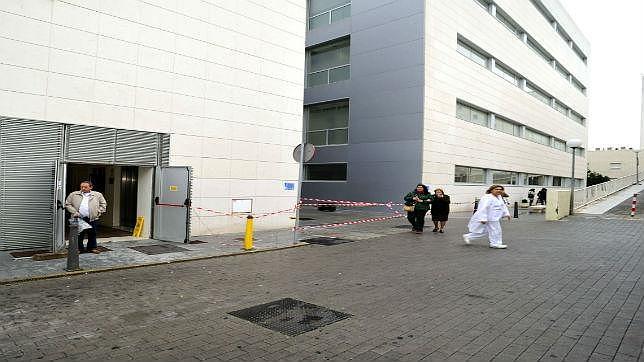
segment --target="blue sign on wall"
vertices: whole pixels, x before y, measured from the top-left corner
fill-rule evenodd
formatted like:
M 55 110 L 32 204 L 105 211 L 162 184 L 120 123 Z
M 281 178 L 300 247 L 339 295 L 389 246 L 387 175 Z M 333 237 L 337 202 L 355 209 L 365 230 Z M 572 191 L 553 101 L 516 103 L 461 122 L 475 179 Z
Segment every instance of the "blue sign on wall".
M 293 191 L 295 188 L 295 183 L 291 182 L 284 182 L 284 190 L 289 191 Z

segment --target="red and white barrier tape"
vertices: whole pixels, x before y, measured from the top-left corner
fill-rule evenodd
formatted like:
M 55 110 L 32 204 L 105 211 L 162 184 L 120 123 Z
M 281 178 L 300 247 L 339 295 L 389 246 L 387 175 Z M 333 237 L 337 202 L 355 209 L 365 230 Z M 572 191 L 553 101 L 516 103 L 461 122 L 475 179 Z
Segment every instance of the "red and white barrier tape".
M 387 217 L 371 218 L 364 219 L 339 223 L 325 224 L 320 225 L 302 226 L 292 229 L 297 230 L 307 229 L 326 228 L 338 227 L 342 226 L 360 224 L 364 223 L 368 223 L 388 220 L 396 218 L 404 217 L 405 215 L 398 213 Z

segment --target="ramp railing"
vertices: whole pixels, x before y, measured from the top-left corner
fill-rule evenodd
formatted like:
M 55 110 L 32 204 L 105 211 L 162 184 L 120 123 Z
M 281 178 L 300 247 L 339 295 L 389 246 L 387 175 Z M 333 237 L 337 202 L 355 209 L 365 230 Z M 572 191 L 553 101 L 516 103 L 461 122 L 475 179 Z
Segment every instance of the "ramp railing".
M 640 172 L 639 177 L 634 174 L 626 176 L 584 188 L 574 190 L 574 208 L 578 209 L 600 199 L 622 190 L 636 183 L 637 178 L 641 184 L 644 173 Z

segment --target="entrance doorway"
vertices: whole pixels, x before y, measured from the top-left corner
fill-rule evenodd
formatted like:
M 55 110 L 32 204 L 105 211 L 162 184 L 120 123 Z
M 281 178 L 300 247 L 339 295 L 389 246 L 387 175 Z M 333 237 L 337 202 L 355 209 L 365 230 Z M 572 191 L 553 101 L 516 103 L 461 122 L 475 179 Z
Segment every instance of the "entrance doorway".
M 137 221 L 138 216 L 144 216 L 144 226 L 142 232 L 142 237 L 148 237 L 150 233 L 151 202 L 153 182 L 153 167 L 103 165 L 97 164 L 79 164 L 67 163 L 66 191 L 67 194 L 79 189 L 80 183 L 85 180 L 92 181 L 94 190 L 102 193 L 107 203 L 107 210 L 97 222 L 97 234 L 99 239 L 112 238 L 130 238 Z

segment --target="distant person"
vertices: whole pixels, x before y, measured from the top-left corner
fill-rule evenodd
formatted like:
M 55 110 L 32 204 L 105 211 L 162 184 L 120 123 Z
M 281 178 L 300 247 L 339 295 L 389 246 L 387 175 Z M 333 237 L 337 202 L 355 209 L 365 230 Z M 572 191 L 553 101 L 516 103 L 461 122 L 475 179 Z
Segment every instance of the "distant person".
M 444 229 L 448 220 L 448 217 L 450 209 L 450 197 L 444 193 L 442 189 L 438 188 L 435 189 L 431 204 L 431 215 L 434 226 L 433 232 L 444 233 Z
M 547 188 L 542 188 L 537 194 L 537 204 L 543 205 L 547 205 L 546 204 Z
M 502 241 L 502 231 L 500 221 L 503 218 L 511 219 L 509 211 L 501 196 L 504 194 L 504 187 L 500 185 L 493 185 L 488 188 L 485 195 L 480 199 L 477 210 L 471 218 L 468 225 L 469 233 L 462 235 L 466 244 L 470 244 L 471 240 L 488 236 L 490 248 L 501 249 L 508 248 Z
M 535 192 L 536 192 L 534 188 L 530 188 L 532 189 L 529 189 L 527 197 L 528 197 L 529 202 L 529 206 L 532 206 L 534 201 L 535 196 Z
M 79 252 L 89 251 L 93 253 L 100 253 L 97 249 L 96 232 L 96 221 L 106 210 L 107 204 L 105 199 L 101 193 L 92 190 L 93 184 L 89 181 L 83 181 L 80 185 L 80 191 L 74 191 L 66 198 L 65 205 L 66 209 L 70 212 L 72 217 L 76 218 L 80 218 L 89 224 L 91 228 L 81 231 L 78 236 L 78 244 Z M 83 241 L 86 235 L 88 239 L 87 248 L 83 247 Z
M 409 193 L 404 197 L 405 205 L 404 209 L 407 211 L 407 217 L 412 226 L 412 231 L 416 233 L 422 233 L 424 228 L 425 216 L 430 208 L 430 194 L 427 187 L 423 184 L 418 184 L 415 190 Z

